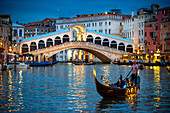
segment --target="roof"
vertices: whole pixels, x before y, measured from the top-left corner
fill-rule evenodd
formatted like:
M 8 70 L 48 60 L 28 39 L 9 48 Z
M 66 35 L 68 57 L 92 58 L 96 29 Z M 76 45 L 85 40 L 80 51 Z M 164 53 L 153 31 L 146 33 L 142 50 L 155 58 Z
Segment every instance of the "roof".
M 20 42 L 23 42 L 36 39 L 41 38 L 48 36 L 49 36 L 61 33 L 68 32 L 70 30 L 68 29 L 63 29 L 65 30 L 61 30 L 54 32 L 52 32 L 40 35 L 28 38 L 25 39 Z
M 164 10 L 170 10 L 170 7 L 162 7 L 164 8 L 157 9 L 157 11 Z
M 23 25 L 15 24 L 17 23 L 12 23 L 12 26 L 15 27 L 25 27 Z
M 98 32 L 92 30 L 86 29 L 86 31 L 94 33 L 105 36 L 109 37 L 120 40 L 129 42 L 133 43 L 133 41 L 129 39 L 122 38 L 117 36 L 107 34 Z

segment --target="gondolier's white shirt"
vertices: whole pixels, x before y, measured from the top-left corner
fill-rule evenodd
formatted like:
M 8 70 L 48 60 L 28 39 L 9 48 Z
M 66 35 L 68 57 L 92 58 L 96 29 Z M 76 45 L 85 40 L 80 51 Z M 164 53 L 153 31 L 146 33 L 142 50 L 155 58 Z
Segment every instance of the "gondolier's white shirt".
M 138 65 L 136 64 L 135 66 L 133 63 L 132 69 L 133 67 L 132 74 L 136 74 L 137 73 Z

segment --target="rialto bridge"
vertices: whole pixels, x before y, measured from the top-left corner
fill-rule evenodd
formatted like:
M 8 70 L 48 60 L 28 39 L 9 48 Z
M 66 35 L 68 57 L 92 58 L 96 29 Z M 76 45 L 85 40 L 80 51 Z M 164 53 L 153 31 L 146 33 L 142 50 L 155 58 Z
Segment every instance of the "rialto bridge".
M 79 59 L 86 59 L 84 55 L 85 54 L 89 56 L 90 58 L 90 55 L 97 57 L 103 62 L 107 62 L 108 63 L 117 59 L 123 54 L 132 53 L 133 51 L 133 47 L 134 45 L 132 41 L 130 40 L 115 36 L 107 34 L 101 33 L 86 29 L 86 26 L 80 24 L 77 24 L 70 26 L 62 30 L 32 37 L 24 39 L 20 44 L 20 49 L 23 54 L 28 53 L 34 55 L 34 61 L 35 59 L 38 61 L 44 61 L 41 59 L 45 58 L 46 62 L 47 61 L 57 53 L 63 51 L 72 49 L 72 60 L 76 59 L 76 61 L 79 61 Z M 74 53 L 74 49 L 78 50 L 78 51 L 75 58 Z

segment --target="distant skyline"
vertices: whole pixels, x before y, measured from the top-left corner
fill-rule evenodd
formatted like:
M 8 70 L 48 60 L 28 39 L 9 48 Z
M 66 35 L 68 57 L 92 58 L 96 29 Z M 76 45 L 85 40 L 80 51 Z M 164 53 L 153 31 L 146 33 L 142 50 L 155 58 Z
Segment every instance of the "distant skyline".
M 76 15 L 89 14 L 94 14 L 108 12 L 112 9 L 121 9 L 123 14 L 131 15 L 131 11 L 134 10 L 136 16 L 137 11 L 141 8 L 146 8 L 150 9 L 151 4 L 156 4 L 160 5 L 160 8 L 170 6 L 170 1 L 168 0 L 0 0 L 1 7 L 0 8 L 0 15 L 6 14 L 10 14 L 13 23 L 16 23 L 17 20 L 20 23 L 27 23 L 37 21 L 41 21 L 45 19 L 46 18 L 50 18 L 69 17 L 75 17 Z

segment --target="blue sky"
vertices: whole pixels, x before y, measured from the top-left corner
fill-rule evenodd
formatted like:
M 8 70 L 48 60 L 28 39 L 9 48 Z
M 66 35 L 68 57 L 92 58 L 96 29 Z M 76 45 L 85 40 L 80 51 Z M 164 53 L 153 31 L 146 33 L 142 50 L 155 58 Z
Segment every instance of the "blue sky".
M 134 10 L 136 15 L 137 10 L 141 8 L 150 8 L 151 3 L 152 4 L 159 4 L 161 8 L 163 7 L 170 6 L 170 0 L 0 0 L 0 14 L 10 14 L 13 22 L 19 21 L 19 23 L 25 23 L 37 21 L 41 21 L 46 18 L 50 18 L 67 17 L 74 17 L 77 15 L 86 14 L 90 14 L 103 13 L 112 9 L 116 8 L 121 9 L 123 14 L 127 14 L 131 15 L 131 11 Z

